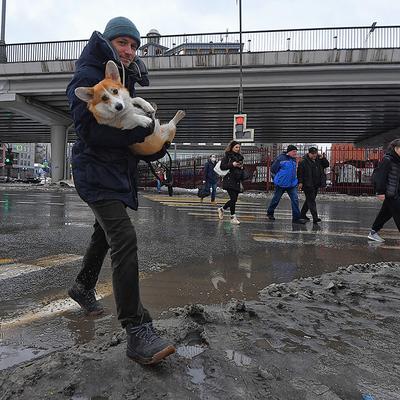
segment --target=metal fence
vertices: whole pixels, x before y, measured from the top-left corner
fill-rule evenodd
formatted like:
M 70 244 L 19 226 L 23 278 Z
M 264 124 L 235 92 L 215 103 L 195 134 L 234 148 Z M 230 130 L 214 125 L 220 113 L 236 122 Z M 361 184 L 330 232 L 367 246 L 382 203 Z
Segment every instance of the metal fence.
M 278 30 L 242 31 L 242 43 L 239 44 L 239 32 L 224 32 L 174 35 L 160 35 L 151 33 L 141 38 L 142 42 L 138 54 L 143 57 L 149 56 L 190 55 L 217 53 L 238 53 L 242 47 L 243 52 L 258 52 L 298 50 L 362 49 L 367 48 L 400 48 L 400 26 L 376 26 L 371 26 Z M 88 40 L 75 40 L 73 41 L 63 41 L 10 44 L 0 45 L 0 63 L 9 63 L 39 61 L 77 60 Z
M 328 148 L 319 148 L 320 154 L 324 153 L 330 163 L 330 167 L 326 169 L 327 185 L 321 192 L 340 193 L 354 195 L 374 195 L 371 177 L 374 169 L 385 154 L 381 148 L 354 148 L 348 145 L 334 145 Z M 274 159 L 286 149 L 282 145 L 278 145 L 248 150 L 242 147 L 242 153 L 245 159 L 245 168 L 251 178 L 243 183 L 246 190 L 269 191 L 274 189 L 271 173 L 271 166 Z M 204 178 L 204 166 L 209 157 L 193 157 L 195 158 L 173 161 L 172 171 L 175 187 L 188 188 L 192 189 L 200 186 Z M 139 185 L 144 188 L 156 186 L 156 180 L 146 164 L 139 164 Z M 308 146 L 298 146 L 298 162 L 307 152 Z M 219 153 L 216 158 L 222 159 L 224 153 Z

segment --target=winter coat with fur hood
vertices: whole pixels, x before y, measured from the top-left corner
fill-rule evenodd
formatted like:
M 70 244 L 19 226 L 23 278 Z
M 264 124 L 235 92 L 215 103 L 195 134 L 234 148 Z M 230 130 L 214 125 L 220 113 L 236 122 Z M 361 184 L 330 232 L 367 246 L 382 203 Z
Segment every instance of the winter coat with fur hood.
M 132 209 L 137 209 L 138 205 L 137 194 L 137 165 L 140 159 L 133 155 L 128 148 L 130 144 L 144 141 L 146 137 L 152 133 L 152 128 L 144 128 L 140 127 L 130 130 L 122 130 L 98 124 L 92 114 L 87 108 L 87 104 L 76 97 L 74 89 L 81 86 L 92 87 L 104 78 L 106 61 L 113 60 L 120 69 L 122 82 L 124 82 L 131 96 L 136 95 L 134 86 L 136 82 L 146 86 L 149 84 L 146 68 L 141 60 L 137 59 L 127 68 L 123 67 L 116 52 L 108 41 L 99 32 L 95 31 L 77 61 L 74 75 L 66 90 L 72 116 L 78 138 L 73 147 L 72 156 L 72 166 L 75 186 L 79 195 L 85 202 L 90 203 L 102 200 L 119 200 Z M 162 157 L 165 153 L 165 148 L 162 151 L 152 156 L 140 158 L 151 161 Z

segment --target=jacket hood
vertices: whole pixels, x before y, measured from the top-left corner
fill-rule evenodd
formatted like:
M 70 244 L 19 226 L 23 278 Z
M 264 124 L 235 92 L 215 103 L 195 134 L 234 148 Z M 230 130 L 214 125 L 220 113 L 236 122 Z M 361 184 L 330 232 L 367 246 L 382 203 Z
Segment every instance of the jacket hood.
M 95 31 L 91 36 L 87 44 L 83 50 L 79 59 L 77 60 L 76 67 L 91 66 L 98 66 L 100 62 L 100 64 L 106 64 L 107 61 L 112 60 L 118 64 L 119 66 L 120 62 L 119 57 L 111 45 L 109 41 L 104 38 L 100 32 Z
M 399 163 L 400 163 L 400 158 L 396 152 L 393 149 L 389 150 L 386 154 L 394 161 L 392 162 Z
M 94 31 L 76 63 L 76 69 L 86 66 L 97 67 L 100 65 L 104 66 L 110 60 L 114 61 L 121 72 L 124 68 L 124 71 L 127 76 L 134 75 L 137 82 L 143 86 L 148 86 L 147 71 L 142 60 L 138 57 L 136 57 L 129 67 L 123 67 L 118 54 L 107 39 L 98 31 Z

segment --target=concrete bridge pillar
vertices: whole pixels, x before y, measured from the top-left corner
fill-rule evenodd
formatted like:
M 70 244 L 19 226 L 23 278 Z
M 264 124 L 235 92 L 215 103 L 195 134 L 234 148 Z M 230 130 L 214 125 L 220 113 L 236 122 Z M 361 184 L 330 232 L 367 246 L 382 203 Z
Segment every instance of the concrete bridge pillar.
M 51 128 L 51 174 L 52 182 L 57 182 L 65 178 L 66 146 L 67 131 L 67 127 L 62 125 L 52 125 Z

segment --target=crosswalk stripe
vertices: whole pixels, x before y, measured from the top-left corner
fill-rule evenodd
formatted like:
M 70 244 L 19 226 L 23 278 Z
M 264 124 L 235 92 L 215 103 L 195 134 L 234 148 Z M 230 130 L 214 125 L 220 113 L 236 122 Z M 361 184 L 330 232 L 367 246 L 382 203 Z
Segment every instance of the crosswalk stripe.
M 40 258 L 29 263 L 30 264 L 17 262 L 5 264 L 0 264 L 0 280 L 4 280 L 27 274 L 38 271 L 55 266 L 63 265 L 77 261 L 83 259 L 83 256 L 72 254 L 61 254 Z

